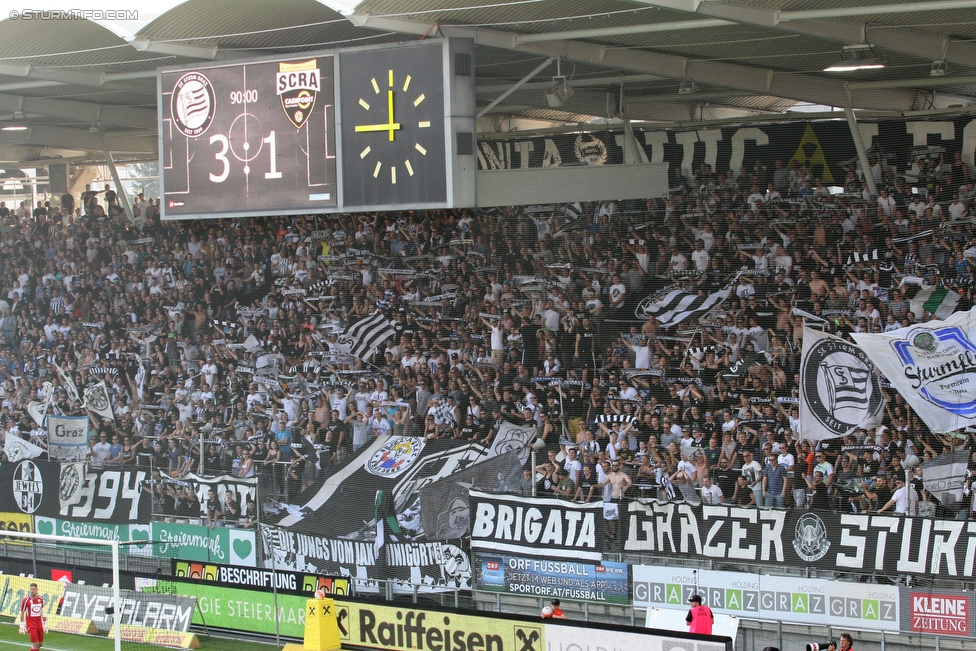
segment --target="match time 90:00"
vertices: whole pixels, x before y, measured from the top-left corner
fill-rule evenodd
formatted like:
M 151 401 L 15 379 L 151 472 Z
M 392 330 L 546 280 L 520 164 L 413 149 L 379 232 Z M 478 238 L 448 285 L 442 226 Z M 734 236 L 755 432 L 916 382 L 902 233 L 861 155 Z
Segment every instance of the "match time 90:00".
M 247 103 L 253 103 L 258 101 L 258 90 L 232 91 L 229 93 L 231 105 Z

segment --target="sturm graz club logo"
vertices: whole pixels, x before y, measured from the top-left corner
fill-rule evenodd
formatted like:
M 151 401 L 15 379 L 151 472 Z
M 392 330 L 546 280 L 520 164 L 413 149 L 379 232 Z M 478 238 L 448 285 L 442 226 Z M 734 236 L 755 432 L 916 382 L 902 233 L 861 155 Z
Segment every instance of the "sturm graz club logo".
M 825 524 L 816 514 L 808 513 L 803 515 L 798 519 L 795 529 L 795 536 L 793 540 L 793 547 L 799 557 L 807 562 L 817 562 L 826 555 L 831 544 L 827 537 Z
M 109 402 L 105 389 L 99 386 L 86 393 L 85 400 L 87 406 L 92 410 L 96 412 L 102 412 L 109 409 Z
M 803 400 L 820 425 L 837 436 L 843 436 L 866 421 L 879 417 L 884 407 L 884 399 L 879 379 L 870 360 L 860 348 L 840 339 L 830 337 L 821 339 L 812 344 L 809 351 L 805 351 L 801 371 Z
M 40 508 L 43 498 L 44 489 L 42 476 L 39 467 L 31 461 L 26 460 L 19 463 L 14 471 L 12 489 L 18 507 L 23 513 L 33 514 Z
M 82 481 L 81 475 L 76 464 L 67 463 L 69 464 L 63 464 L 60 476 L 60 500 L 63 502 L 68 502 L 76 492 Z
M 180 133 L 187 137 L 195 138 L 205 133 L 210 126 L 214 118 L 216 107 L 216 97 L 212 86 L 208 78 L 199 72 L 189 72 L 181 77 L 174 86 L 171 98 L 171 114 L 174 125 Z

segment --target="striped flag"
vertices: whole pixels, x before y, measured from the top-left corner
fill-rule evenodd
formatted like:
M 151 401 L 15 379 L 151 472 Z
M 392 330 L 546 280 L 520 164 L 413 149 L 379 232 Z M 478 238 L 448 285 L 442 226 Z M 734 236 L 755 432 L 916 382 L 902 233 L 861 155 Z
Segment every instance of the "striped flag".
M 361 359 L 369 357 L 375 352 L 379 345 L 394 335 L 395 331 L 391 323 L 381 312 L 377 311 L 351 326 L 344 334 L 340 335 L 336 343 L 336 348 L 343 352 Z
M 661 327 L 670 327 L 692 317 L 699 318 L 703 316 L 713 309 L 720 306 L 729 296 L 731 289 L 728 288 L 702 297 L 696 292 L 691 292 L 684 290 L 673 290 L 659 300 L 647 305 L 646 300 L 641 303 L 635 312 L 636 318 L 645 318 L 650 315 L 655 316 Z
M 954 311 L 959 301 L 959 294 L 945 287 L 941 285 L 920 290 L 910 301 L 911 310 L 915 315 L 917 320 L 921 320 L 926 311 L 938 319 L 943 320 L 949 317 Z
M 54 365 L 63 383 L 71 405 L 75 402 L 81 402 L 77 387 L 73 380 L 71 378 L 61 367 L 54 363 Z

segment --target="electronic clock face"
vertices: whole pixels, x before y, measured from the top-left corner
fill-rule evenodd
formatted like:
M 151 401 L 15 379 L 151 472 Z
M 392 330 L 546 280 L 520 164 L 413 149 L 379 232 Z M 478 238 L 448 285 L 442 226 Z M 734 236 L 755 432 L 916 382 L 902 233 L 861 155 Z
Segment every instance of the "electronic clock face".
M 194 70 L 165 71 L 160 74 L 161 160 L 164 217 L 174 219 L 328 211 L 338 205 L 336 173 L 334 56 L 330 55 L 306 56 L 298 58 L 204 67 Z
M 447 201 L 445 149 L 445 114 L 443 52 L 440 44 L 424 46 L 345 52 L 340 53 L 343 185 L 345 206 L 369 207 L 440 203 Z

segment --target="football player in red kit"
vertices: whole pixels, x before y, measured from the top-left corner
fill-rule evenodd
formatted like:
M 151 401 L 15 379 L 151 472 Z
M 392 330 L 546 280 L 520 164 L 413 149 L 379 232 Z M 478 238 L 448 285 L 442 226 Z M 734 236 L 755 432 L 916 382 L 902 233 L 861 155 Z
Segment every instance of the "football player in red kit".
M 45 603 L 38 593 L 38 587 L 36 583 L 30 583 L 28 596 L 24 597 L 21 604 L 21 614 L 20 633 L 29 635 L 32 650 L 37 651 L 41 648 L 45 633 L 48 629 L 48 619 L 44 609 Z

